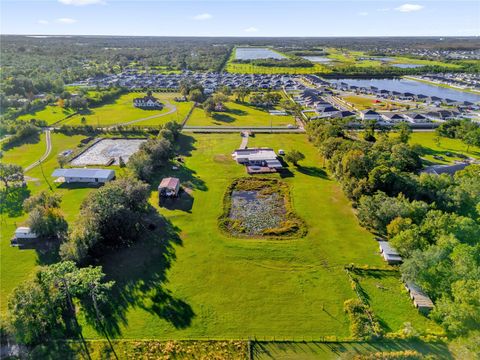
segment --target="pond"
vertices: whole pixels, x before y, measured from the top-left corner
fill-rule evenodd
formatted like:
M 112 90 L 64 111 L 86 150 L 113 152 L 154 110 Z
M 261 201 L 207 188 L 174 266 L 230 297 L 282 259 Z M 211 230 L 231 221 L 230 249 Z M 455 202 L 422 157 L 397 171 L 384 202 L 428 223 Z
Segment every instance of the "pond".
M 235 59 L 242 60 L 246 60 L 267 59 L 269 58 L 274 59 L 285 59 L 285 56 L 274 51 L 269 48 L 263 47 L 237 47 L 235 54 Z
M 468 101 L 476 103 L 480 101 L 480 95 L 437 86 L 423 83 L 418 81 L 403 78 L 401 79 L 337 79 L 329 80 L 333 83 L 344 83 L 360 87 L 367 87 L 374 86 L 381 90 L 397 91 L 402 93 L 407 92 L 415 94 L 421 94 L 429 96 L 436 96 L 445 99 L 447 98 L 459 101 Z
M 328 63 L 332 61 L 332 59 L 322 56 L 304 56 L 301 58 L 308 60 L 312 62 L 323 63 Z
M 268 238 L 281 239 L 304 236 L 307 232 L 307 227 L 303 220 L 297 216 L 292 206 L 288 184 L 277 179 L 254 177 L 247 177 L 234 180 L 227 190 L 224 200 L 224 213 L 219 217 L 219 225 L 221 229 L 237 237 Z
M 407 69 L 410 68 L 417 68 L 425 66 L 421 64 L 391 64 L 392 67 L 403 68 Z
M 231 208 L 229 216 L 231 219 L 240 223 L 243 233 L 249 235 L 257 235 L 262 234 L 265 229 L 278 228 L 285 219 L 285 209 L 284 200 L 281 195 L 277 193 L 272 193 L 265 196 L 258 191 L 233 191 L 231 195 Z

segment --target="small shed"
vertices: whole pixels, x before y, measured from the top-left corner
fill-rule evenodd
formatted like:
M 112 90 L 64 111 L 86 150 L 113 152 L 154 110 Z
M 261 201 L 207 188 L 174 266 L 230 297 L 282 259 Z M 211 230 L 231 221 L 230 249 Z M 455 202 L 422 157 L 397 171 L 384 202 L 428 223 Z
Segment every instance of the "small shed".
M 14 239 L 33 239 L 37 238 L 37 236 L 34 232 L 33 233 L 29 227 L 18 227 L 15 231 Z
M 163 178 L 158 188 L 159 196 L 160 197 L 177 197 L 180 189 L 180 180 L 177 178 L 171 177 Z
M 395 249 L 386 241 L 378 241 L 379 245 L 380 251 L 383 257 L 387 263 L 392 265 L 394 264 L 398 264 L 402 262 L 402 258 L 399 254 L 396 249 Z
M 428 313 L 433 309 L 434 305 L 432 301 L 427 294 L 425 294 L 421 288 L 415 284 L 409 281 L 405 282 L 405 287 L 409 293 L 410 297 L 413 301 L 414 305 L 420 312 L 424 313 Z

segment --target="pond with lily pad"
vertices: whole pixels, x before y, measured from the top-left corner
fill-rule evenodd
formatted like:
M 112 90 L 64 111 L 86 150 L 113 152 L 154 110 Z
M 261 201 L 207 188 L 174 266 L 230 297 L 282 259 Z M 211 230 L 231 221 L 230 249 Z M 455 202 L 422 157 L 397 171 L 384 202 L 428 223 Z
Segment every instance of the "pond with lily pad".
M 290 194 L 288 184 L 276 179 L 260 178 L 253 177 L 236 179 L 227 190 L 224 201 L 225 206 L 224 213 L 220 219 L 220 227 L 224 230 L 233 235 L 241 237 L 262 237 L 273 238 L 300 237 L 306 234 L 306 227 L 304 223 L 295 213 L 291 205 Z

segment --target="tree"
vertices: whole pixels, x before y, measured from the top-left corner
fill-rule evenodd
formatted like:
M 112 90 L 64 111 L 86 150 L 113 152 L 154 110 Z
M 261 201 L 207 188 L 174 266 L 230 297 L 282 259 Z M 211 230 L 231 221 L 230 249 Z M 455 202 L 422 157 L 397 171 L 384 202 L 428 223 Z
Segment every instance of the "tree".
M 66 329 L 66 324 L 71 318 L 75 319 L 76 313 L 75 307 L 78 300 L 82 307 L 87 313 L 87 317 L 91 312 L 93 297 L 97 304 L 96 308 L 100 309 L 108 300 L 108 294 L 114 282 L 103 282 L 104 275 L 100 267 L 94 267 L 78 268 L 73 262 L 67 261 L 43 267 L 37 272 L 34 278 L 19 285 L 13 292 L 8 301 L 8 310 L 9 326 L 19 342 L 26 344 L 35 344 L 50 339 L 61 337 Z
M 471 130 L 466 133 L 463 137 L 463 141 L 467 146 L 467 152 L 469 152 L 470 146 L 473 146 L 480 147 L 480 127 Z
M 298 162 L 305 159 L 305 155 L 299 151 L 297 150 L 292 150 L 285 155 L 285 160 L 289 162 L 293 163 L 294 166 L 298 166 Z
M 236 96 L 237 100 L 243 103 L 244 101 L 245 103 L 245 98 L 250 94 L 250 90 L 242 86 L 240 87 L 239 87 L 234 90 L 233 89 L 233 94 Z
M 395 129 L 399 134 L 399 141 L 405 144 L 407 144 L 410 139 L 412 131 L 411 127 L 406 123 L 404 122 L 399 122 L 399 123 L 395 125 Z
M 204 96 L 201 90 L 199 89 L 194 89 L 190 91 L 188 97 L 189 100 L 195 102 L 200 103 L 203 101 L 204 97 Z
M 21 166 L 13 164 L 8 164 L 0 163 L 0 181 L 2 181 L 6 189 L 8 189 L 10 185 L 24 182 L 24 176 L 23 169 Z
M 133 178 L 122 178 L 110 182 L 87 197 L 82 204 L 79 217 L 76 225 L 68 240 L 61 245 L 60 252 L 63 259 L 68 260 L 82 261 L 89 255 L 95 257 L 103 253 L 105 249 L 121 247 L 132 243 L 139 238 L 142 229 L 141 220 L 148 208 L 149 186 L 141 181 Z
M 68 224 L 59 209 L 61 201 L 61 199 L 58 195 L 52 194 L 42 191 L 42 192 L 24 201 L 24 209 L 29 213 L 29 217 L 27 220 L 27 224 L 35 234 L 36 234 L 41 238 L 51 238 L 62 239 L 66 236 L 68 228 Z

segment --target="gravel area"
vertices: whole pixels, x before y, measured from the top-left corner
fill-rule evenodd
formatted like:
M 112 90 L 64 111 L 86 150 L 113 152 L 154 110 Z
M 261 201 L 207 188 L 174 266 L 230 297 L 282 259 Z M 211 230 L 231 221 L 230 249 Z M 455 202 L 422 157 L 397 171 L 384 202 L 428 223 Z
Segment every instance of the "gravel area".
M 71 165 L 77 166 L 94 165 L 102 165 L 104 166 L 110 163 L 113 158 L 114 162 L 110 165 L 119 165 L 119 159 L 121 156 L 125 163 L 127 162 L 129 157 L 138 150 L 141 144 L 147 140 L 141 139 L 103 139 L 92 146 L 83 153 L 71 161 Z

